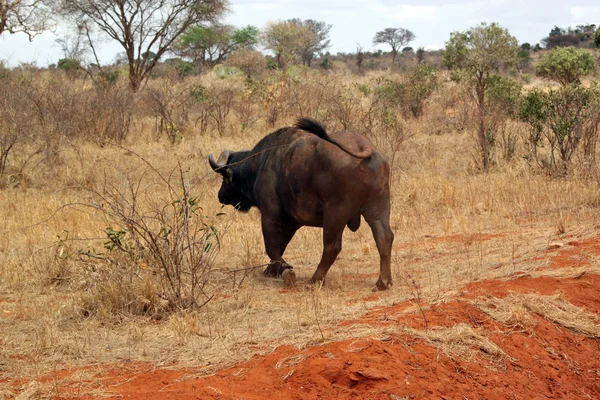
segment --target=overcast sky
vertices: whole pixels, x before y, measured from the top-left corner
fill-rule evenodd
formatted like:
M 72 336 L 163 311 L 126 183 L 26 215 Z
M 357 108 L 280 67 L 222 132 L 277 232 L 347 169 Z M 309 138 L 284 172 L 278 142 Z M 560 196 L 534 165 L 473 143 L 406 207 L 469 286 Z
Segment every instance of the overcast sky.
M 600 24 L 600 2 L 589 0 L 570 1 L 544 0 L 526 0 L 456 1 L 426 0 L 407 2 L 388 0 L 369 1 L 361 0 L 281 0 L 277 1 L 261 0 L 231 0 L 230 12 L 224 21 L 235 26 L 254 25 L 261 28 L 269 21 L 283 20 L 291 18 L 314 19 L 324 21 L 333 25 L 330 34 L 332 46 L 330 52 L 354 52 L 358 43 L 366 49 L 373 49 L 372 40 L 374 33 L 388 27 L 402 27 L 415 32 L 416 40 L 409 45 L 415 48 L 422 46 L 428 49 L 441 49 L 452 31 L 462 31 L 481 22 L 497 22 L 511 32 L 521 42 L 537 43 L 556 25 L 564 28 L 581 24 Z M 56 36 L 51 33 L 46 33 L 35 38 L 31 44 L 23 34 L 10 35 L 4 34 L 0 39 L 0 60 L 8 61 L 9 65 L 16 65 L 21 62 L 34 62 L 41 66 L 56 62 L 62 56 L 59 48 L 55 43 Z M 101 62 L 111 62 L 122 49 L 113 43 L 107 42 L 101 46 Z M 384 45 L 379 47 L 388 50 Z

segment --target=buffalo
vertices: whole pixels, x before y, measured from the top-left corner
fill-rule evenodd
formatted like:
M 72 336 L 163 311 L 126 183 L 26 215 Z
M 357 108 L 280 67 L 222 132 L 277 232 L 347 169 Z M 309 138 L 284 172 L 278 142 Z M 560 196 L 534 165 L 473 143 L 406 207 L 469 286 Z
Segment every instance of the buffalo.
M 255 206 L 260 210 L 262 229 L 266 252 L 271 261 L 264 273 L 268 276 L 281 276 L 285 270 L 293 268 L 282 259 L 287 246 L 298 229 L 303 226 L 323 227 L 323 254 L 311 282 L 323 281 L 342 248 L 342 234 L 346 225 L 354 232 L 359 228 L 362 216 L 371 228 L 380 257 L 380 273 L 374 289 L 385 290 L 392 284 L 391 265 L 391 252 L 394 235 L 389 225 L 390 211 L 389 166 L 385 157 L 379 153 L 367 138 L 359 134 L 347 132 L 328 133 L 323 125 L 311 118 L 300 118 L 293 127 L 282 128 L 264 137 L 251 151 L 224 151 L 216 161 L 211 154 L 208 158 L 211 168 L 222 176 L 222 184 L 218 194 L 219 203 L 233 206 L 239 211 L 246 212 Z

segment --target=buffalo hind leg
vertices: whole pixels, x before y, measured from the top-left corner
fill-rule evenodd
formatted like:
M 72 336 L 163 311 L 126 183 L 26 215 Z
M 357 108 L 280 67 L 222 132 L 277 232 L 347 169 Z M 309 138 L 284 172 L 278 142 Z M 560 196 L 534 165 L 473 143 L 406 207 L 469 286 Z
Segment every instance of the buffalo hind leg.
M 323 252 L 321 260 L 311 280 L 312 283 L 320 282 L 324 280 L 326 275 L 332 264 L 333 264 L 341 250 L 342 246 L 342 236 L 345 225 L 345 223 L 337 224 L 324 224 L 323 229 Z
M 270 264 L 263 272 L 265 276 L 276 277 L 281 276 L 284 270 L 294 268 L 283 259 L 283 255 L 289 243 L 295 234 L 299 227 L 295 222 L 290 222 L 283 224 L 267 224 L 263 220 L 263 235 L 267 254 L 270 259 Z
M 380 257 L 380 272 L 379 277 L 373 290 L 386 290 L 392 285 L 391 262 L 391 253 L 394 236 L 389 224 L 389 213 L 384 213 L 384 216 L 373 217 L 369 218 L 366 214 L 365 219 L 371 228 L 377 247 Z

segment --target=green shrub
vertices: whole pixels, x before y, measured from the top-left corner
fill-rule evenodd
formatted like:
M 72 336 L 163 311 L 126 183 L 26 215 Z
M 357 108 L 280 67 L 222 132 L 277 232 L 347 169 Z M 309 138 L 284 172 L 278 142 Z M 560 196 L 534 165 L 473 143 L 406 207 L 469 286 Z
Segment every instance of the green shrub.
M 582 76 L 589 75 L 595 71 L 596 67 L 596 62 L 593 56 L 586 50 L 573 47 L 557 47 L 542 57 L 539 63 L 535 68 L 537 75 L 543 78 L 555 81 L 563 85 L 568 85 L 579 81 Z
M 491 156 L 497 144 L 499 144 L 502 151 L 502 155 L 504 159 L 509 160 L 513 157 L 516 151 L 517 136 L 516 132 L 507 125 L 508 121 L 518 115 L 519 105 L 522 87 L 520 83 L 513 79 L 494 74 L 490 77 L 485 95 L 485 103 L 487 112 L 486 125 L 486 136 Z
M 598 105 L 600 97 L 600 91 L 596 85 L 589 88 L 584 87 L 578 84 L 571 84 L 545 92 L 537 89 L 531 91 L 523 97 L 519 110 L 519 118 L 530 126 L 528 141 L 530 145 L 531 155 L 535 157 L 542 167 L 549 169 L 553 173 L 564 175 L 568 172 L 573 156 L 583 143 L 584 156 L 588 162 L 594 162 L 598 130 L 599 114 Z M 548 159 L 539 160 L 538 149 L 545 143 L 549 144 Z
M 183 60 L 179 58 L 173 58 L 165 60 L 165 64 L 172 66 L 177 72 L 177 76 L 181 79 L 187 76 L 191 76 L 197 74 L 197 69 L 195 65 L 191 62 Z
M 486 105 L 490 111 L 497 113 L 501 113 L 507 116 L 512 117 L 517 115 L 522 86 L 516 80 L 498 75 L 491 75 L 486 92 Z
M 521 70 L 529 66 L 531 60 L 529 52 L 529 50 L 524 49 L 520 49 L 518 52 L 518 66 Z
M 58 61 L 57 68 L 62 70 L 66 72 L 73 72 L 78 70 L 81 69 L 81 64 L 79 60 L 67 58 L 63 58 Z
M 225 79 L 233 77 L 243 77 L 244 73 L 238 68 L 233 66 L 226 66 L 219 64 L 214 67 L 212 72 L 219 78 L 221 79 Z
M 320 64 L 320 68 L 324 69 L 325 70 L 329 70 L 333 68 L 333 65 L 329 59 L 329 58 L 326 57 Z
M 416 118 L 420 117 L 423 113 L 423 109 L 426 101 L 436 89 L 438 85 L 437 71 L 433 68 L 425 65 L 420 65 L 402 82 L 396 82 L 387 80 L 377 88 L 377 94 L 385 101 L 391 105 L 402 108 L 405 115 L 411 115 Z

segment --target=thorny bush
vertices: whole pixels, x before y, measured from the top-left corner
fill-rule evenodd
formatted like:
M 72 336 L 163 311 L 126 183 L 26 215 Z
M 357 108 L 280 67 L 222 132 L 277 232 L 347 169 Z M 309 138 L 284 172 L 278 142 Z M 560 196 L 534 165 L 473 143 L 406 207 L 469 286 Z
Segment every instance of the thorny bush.
M 118 179 L 108 177 L 97 187 L 81 186 L 89 195 L 87 206 L 103 213 L 107 226 L 105 230 L 106 239 L 103 245 L 105 252 L 101 254 L 115 270 L 128 271 L 129 277 L 124 281 L 141 280 L 140 285 L 147 289 L 151 282 L 157 281 L 160 290 L 156 295 L 165 301 L 167 309 L 192 309 L 201 307 L 213 297 L 207 287 L 210 280 L 214 259 L 219 250 L 222 233 L 217 227 L 217 218 L 220 214 L 211 217 L 205 215 L 184 169 L 180 164 L 167 177 L 138 155 L 144 166 L 141 171 L 125 170 L 111 163 L 111 169 L 117 173 Z M 144 313 L 156 313 L 156 302 L 147 301 L 152 307 L 141 308 Z M 105 284 L 101 281 L 95 284 L 100 296 L 105 290 Z M 86 255 L 96 258 L 99 254 L 88 251 Z M 98 308 L 85 310 L 87 314 L 93 314 Z

